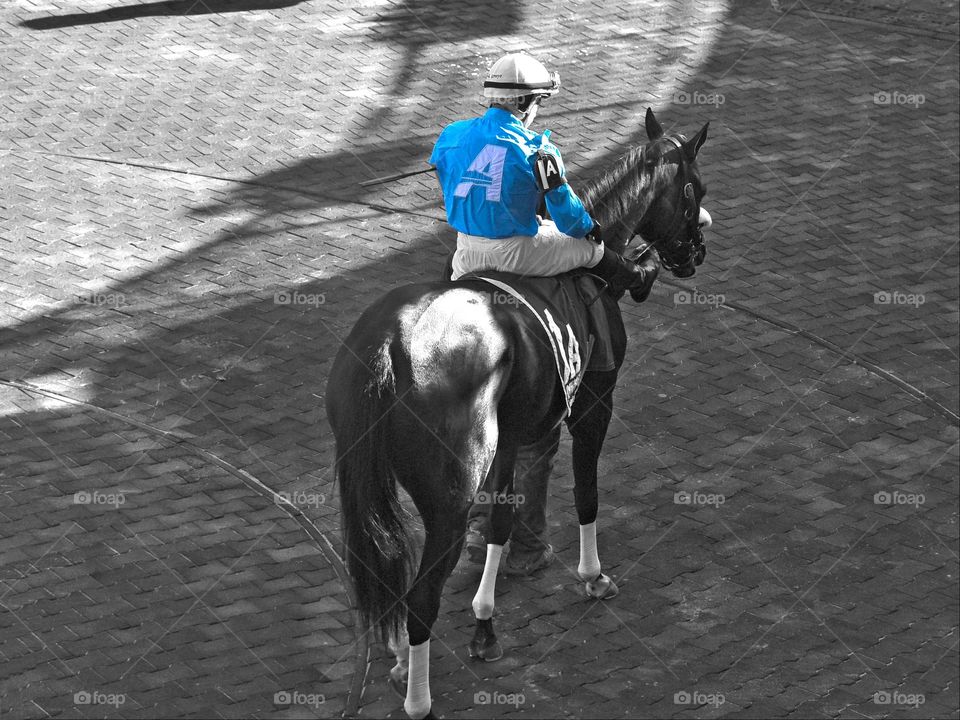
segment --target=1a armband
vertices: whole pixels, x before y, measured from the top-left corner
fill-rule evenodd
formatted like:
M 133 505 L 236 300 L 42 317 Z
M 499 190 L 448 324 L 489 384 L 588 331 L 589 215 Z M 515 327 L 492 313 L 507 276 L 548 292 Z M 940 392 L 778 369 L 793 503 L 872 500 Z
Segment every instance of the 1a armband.
M 567 182 L 561 171 L 560 161 L 556 156 L 544 150 L 538 150 L 535 168 L 535 173 L 537 181 L 541 191 L 546 192 L 566 184 Z

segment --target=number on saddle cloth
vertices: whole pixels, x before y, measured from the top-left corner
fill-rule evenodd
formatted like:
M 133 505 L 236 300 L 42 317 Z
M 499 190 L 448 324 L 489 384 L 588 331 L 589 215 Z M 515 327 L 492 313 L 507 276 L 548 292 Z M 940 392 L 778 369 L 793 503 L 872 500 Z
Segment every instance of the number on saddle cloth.
M 568 182 L 562 173 L 559 160 L 556 156 L 545 150 L 541 149 L 537 151 L 537 157 L 535 167 L 535 175 L 539 186 L 543 194 Z

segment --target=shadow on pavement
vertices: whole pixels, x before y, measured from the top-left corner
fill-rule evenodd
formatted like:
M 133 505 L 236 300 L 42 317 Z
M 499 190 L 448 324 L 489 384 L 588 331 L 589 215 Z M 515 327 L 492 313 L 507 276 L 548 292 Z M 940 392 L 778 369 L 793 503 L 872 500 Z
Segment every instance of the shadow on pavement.
M 74 307 L 3 332 L 0 351 L 5 357 L 29 356 L 22 369 L 30 377 L 65 372 L 84 376 L 97 394 L 89 401 L 155 423 L 182 421 L 183 426 L 279 491 L 307 485 L 331 492 L 330 447 L 322 405 L 326 371 L 340 341 L 361 311 L 394 285 L 435 277 L 444 261 L 435 222 L 356 207 L 365 218 L 351 218 L 342 209 L 347 181 L 406 169 L 429 150 L 423 144 L 401 149 L 384 147 L 344 150 L 257 177 L 248 185 L 239 185 L 220 203 L 197 207 L 187 214 L 214 216 L 254 209 L 251 219 L 115 288 L 135 301 L 127 308 Z M 757 178 L 769 166 L 786 176 L 807 163 L 837 157 L 849 145 L 812 147 L 807 127 L 771 102 L 766 66 L 743 64 L 722 114 L 718 107 L 674 106 L 659 113 L 666 123 L 690 131 L 716 116 L 701 168 L 715 198 L 727 202 L 747 242 L 761 235 L 770 222 L 766 212 L 790 206 L 791 197 L 778 180 L 766 177 L 762 194 L 739 208 L 733 201 L 754 194 Z M 435 1 L 423 5 L 409 1 L 382 17 L 382 36 L 406 55 L 392 91 L 401 94 L 415 76 L 419 42 L 446 41 L 438 28 L 456 38 L 504 32 L 515 26 L 511 10 L 499 19 L 483 19 L 466 4 Z M 837 268 L 851 267 L 844 249 L 827 236 L 815 219 L 792 216 L 774 239 L 757 250 L 771 255 L 770 267 L 745 267 L 739 273 L 757 284 L 770 281 L 802 289 L 808 305 L 819 299 L 809 288 L 823 277 L 796 278 L 806 270 L 791 269 L 780 254 L 802 233 L 821 237 L 814 275 L 847 278 Z M 744 11 L 721 37 L 711 59 L 690 84 L 691 90 L 708 88 L 730 59 L 771 26 L 771 19 Z M 805 106 L 836 114 L 852 93 L 820 82 L 805 87 Z M 358 234 L 331 240 L 321 227 L 294 228 L 290 218 L 337 209 L 336 223 Z M 650 622 L 665 628 L 679 624 L 669 613 L 676 607 L 655 596 L 647 617 L 637 621 L 637 631 L 650 636 Z M 225 283 L 222 295 L 189 297 L 181 293 L 185 280 L 206 275 Z M 654 428 L 647 413 L 636 431 L 683 437 L 687 418 L 681 411 Z M 826 213 L 836 192 L 864 203 L 854 180 L 853 190 L 843 179 L 825 186 L 817 208 Z M 736 522 L 748 526 L 747 540 L 779 545 L 787 530 L 762 538 L 763 527 L 750 528 L 750 508 Z M 699 382 L 692 350 L 686 364 L 681 360 L 666 382 Z M 696 550 L 696 568 L 729 555 L 708 538 Z M 55 436 L 59 414 L 39 412 L 30 425 L 41 436 Z M 874 243 L 876 225 L 842 230 L 848 242 Z M 834 463 L 835 448 L 812 444 L 809 462 Z M 272 297 L 274 289 L 293 290 L 313 302 L 281 304 Z M 128 17 L 142 17 L 144 7 L 186 13 L 188 2 L 147 4 Z M 296 3 L 230 2 L 230 11 L 282 7 Z M 753 147 L 770 154 L 762 167 L 733 135 L 734 129 Z M 809 529 L 796 507 L 777 506 L 777 512 Z M 826 300 L 849 297 L 838 284 L 819 290 Z M 745 379 L 779 394 L 784 389 L 753 374 Z M 622 140 L 623 147 L 645 139 L 640 125 Z M 349 199 L 361 203 L 376 197 L 373 190 L 358 189 Z M 752 625 L 737 637 L 748 651 L 756 629 Z M 846 162 L 867 165 L 872 158 L 858 149 Z M 583 171 L 585 177 L 609 163 L 613 152 Z M 295 287 L 268 285 L 273 276 L 294 279 Z M 96 14 L 106 23 L 132 7 Z M 253 285 L 231 273 L 244 269 L 261 284 Z M 751 593 L 769 577 L 743 579 Z M 790 537 L 793 550 L 802 550 L 808 536 Z M 666 502 L 657 512 L 672 519 L 677 509 Z M 764 673 L 786 661 L 763 658 Z M 890 203 L 898 184 L 872 204 Z M 764 300 L 777 293 L 760 287 L 752 295 Z M 858 550 L 847 562 L 874 562 Z M 454 8 L 465 10 L 474 24 L 457 19 Z M 652 662 L 658 683 L 672 681 Z M 879 436 L 883 430 L 871 426 L 863 430 L 865 437 Z M 758 108 L 767 112 L 766 124 L 754 121 Z M 668 637 L 664 652 L 675 652 L 676 638 Z M 845 122 L 852 125 L 862 112 L 858 107 Z M 232 282 L 241 297 L 229 304 Z M 735 392 L 758 396 L 758 390 L 742 387 Z M 860 315 L 875 309 L 861 304 L 854 307 Z M 828 514 L 834 506 L 825 503 L 816 516 Z M 891 136 L 903 130 L 888 119 Z M 365 248 L 357 239 L 362 236 L 376 242 Z M 745 296 L 752 288 L 731 283 Z M 725 168 L 712 159 L 721 157 L 731 162 Z M 666 557 L 663 567 L 677 563 L 677 557 Z M 881 178 L 886 168 L 869 166 Z M 828 168 L 812 165 L 811 176 Z M 779 413 L 765 408 L 774 424 Z M 812 109 L 803 119 L 812 128 Z M 754 594 L 749 603 L 767 602 Z M 884 148 L 898 147 L 886 137 Z M 725 395 L 715 402 L 735 402 Z M 208 2 L 206 8 L 228 5 Z
M 74 13 L 33 19 L 22 22 L 21 26 L 36 30 L 46 30 L 67 27 L 111 22 L 157 16 L 188 16 L 262 10 L 273 10 L 297 5 L 306 0 L 168 0 L 164 2 L 154 2 L 121 6 L 90 13 Z

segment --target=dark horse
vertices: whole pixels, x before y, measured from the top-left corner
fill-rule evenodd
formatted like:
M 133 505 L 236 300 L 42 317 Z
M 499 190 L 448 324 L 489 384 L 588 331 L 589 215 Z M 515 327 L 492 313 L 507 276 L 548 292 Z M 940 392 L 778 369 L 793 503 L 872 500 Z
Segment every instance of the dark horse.
M 336 439 L 336 462 L 347 563 L 364 627 L 373 625 L 396 651 L 398 664 L 390 674 L 395 682 L 407 679 L 405 710 L 414 719 L 430 715 L 432 702 L 429 687 L 429 642 L 444 584 L 457 563 L 462 547 L 468 510 L 478 489 L 489 475 L 491 493 L 511 494 L 517 451 L 552 432 L 568 412 L 542 325 L 525 308 L 495 301 L 496 288 L 476 279 L 406 285 L 389 292 L 363 313 L 334 360 L 327 388 L 327 413 Z M 704 191 L 695 158 L 706 137 L 708 123 L 692 139 L 666 135 L 650 109 L 646 111 L 646 129 L 650 143 L 632 149 L 579 192 L 589 212 L 603 225 L 607 244 L 619 252 L 639 233 L 664 266 L 680 277 L 692 276 L 705 254 L 701 229 L 710 219 L 700 206 Z M 617 297 L 605 292 L 600 296 L 613 333 L 615 371 L 585 372 L 567 424 L 573 438 L 574 492 L 581 533 L 581 558 L 578 571 L 589 595 L 603 599 L 616 595 L 616 586 L 601 570 L 596 550 L 597 462 L 612 413 L 612 395 L 626 351 L 626 337 Z M 495 503 L 491 517 L 493 537 L 474 607 L 478 624 L 470 654 L 481 659 L 496 659 L 501 653 L 492 628 L 494 579 L 502 547 L 510 534 L 513 509 L 509 503 Z M 412 574 L 413 551 L 396 483 L 407 490 L 421 516 L 426 535 L 418 571 Z

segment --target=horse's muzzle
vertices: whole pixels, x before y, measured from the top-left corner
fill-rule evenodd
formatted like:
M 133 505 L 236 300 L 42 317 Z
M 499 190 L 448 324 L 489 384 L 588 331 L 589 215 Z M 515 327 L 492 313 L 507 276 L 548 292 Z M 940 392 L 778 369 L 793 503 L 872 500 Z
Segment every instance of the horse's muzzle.
M 698 238 L 693 257 L 686 263 L 674 269 L 673 273 L 676 277 L 683 278 L 691 277 L 696 271 L 696 267 L 702 264 L 706 255 L 706 247 L 702 235 L 702 231 L 708 228 L 712 225 L 712 219 L 709 213 L 701 205 L 699 213 L 697 233 Z
M 709 228 L 712 224 L 712 220 L 711 216 L 708 211 L 701 206 L 699 210 L 698 226 L 702 230 Z

